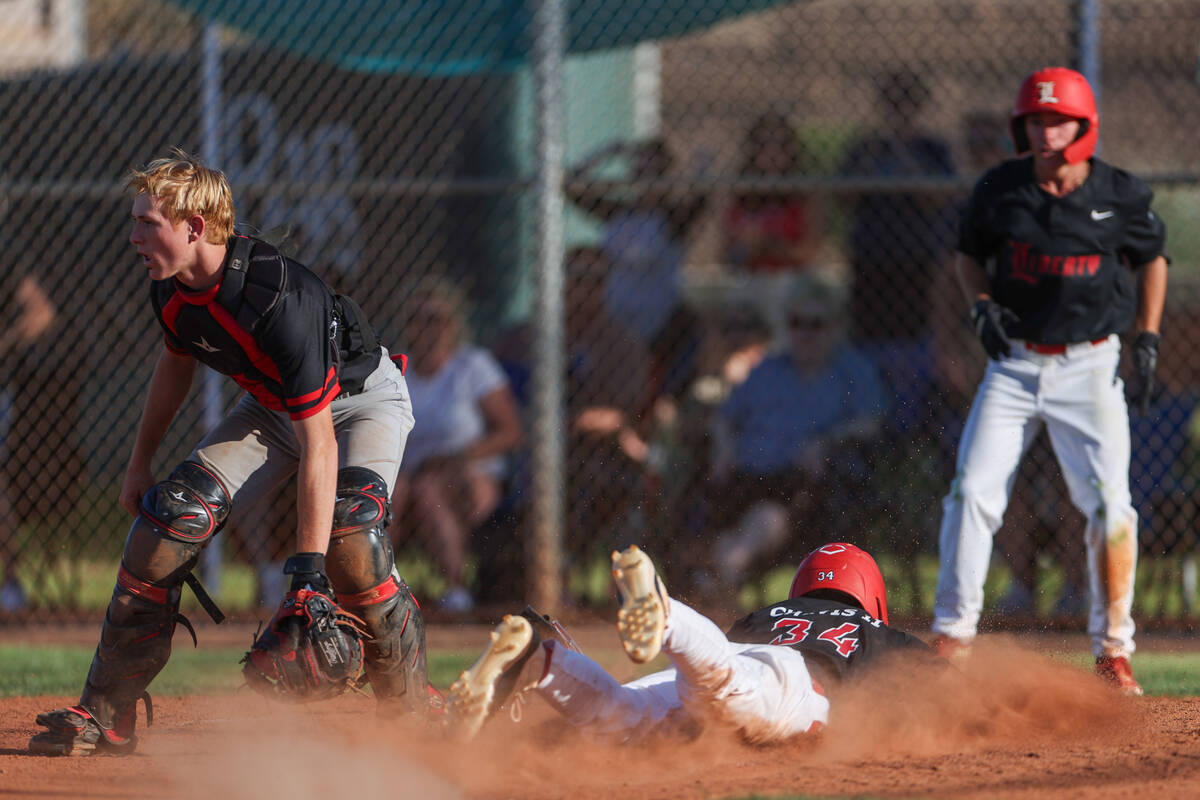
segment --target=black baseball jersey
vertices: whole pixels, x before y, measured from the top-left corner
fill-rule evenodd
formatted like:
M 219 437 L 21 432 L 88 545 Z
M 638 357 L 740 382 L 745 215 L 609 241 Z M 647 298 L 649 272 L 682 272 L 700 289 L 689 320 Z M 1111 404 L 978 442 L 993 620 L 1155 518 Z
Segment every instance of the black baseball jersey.
M 834 601 L 809 597 L 799 597 L 778 603 L 750 614 L 734 623 L 726 637 L 734 642 L 788 646 L 801 652 L 819 679 L 845 680 L 876 661 L 886 653 L 907 649 L 924 657 L 932 656 L 932 650 L 921 640 L 905 632 L 891 628 L 859 608 Z
M 976 185 L 961 220 L 958 249 L 988 269 L 993 299 L 1020 317 L 1007 331 L 1014 338 L 1051 344 L 1093 341 L 1126 330 L 1135 318 L 1136 292 L 1130 268 L 1144 265 L 1164 252 L 1165 225 L 1151 209 L 1152 191 L 1141 179 L 1093 157 L 1090 174 L 1083 184 L 1063 197 L 1055 197 L 1037 187 L 1031 157 L 1007 161 L 987 172 Z
M 219 373 L 229 375 L 267 409 L 287 412 L 292 419 L 304 419 L 324 409 L 336 396 L 360 392 L 364 380 L 376 367 L 382 354 L 372 331 L 347 299 L 336 295 L 324 282 L 304 266 L 283 256 L 275 247 L 263 241 L 237 236 L 230 239 L 220 284 L 202 292 L 189 289 L 173 279 L 152 282 L 151 299 L 157 317 L 164 330 L 166 347 L 174 353 L 190 355 Z M 237 258 L 239 238 L 247 257 Z

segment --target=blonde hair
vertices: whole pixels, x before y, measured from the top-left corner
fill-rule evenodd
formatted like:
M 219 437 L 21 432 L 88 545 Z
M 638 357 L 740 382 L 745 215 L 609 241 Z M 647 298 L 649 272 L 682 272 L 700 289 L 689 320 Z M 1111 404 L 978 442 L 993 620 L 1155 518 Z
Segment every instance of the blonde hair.
M 171 157 L 159 158 L 148 163 L 144 168 L 130 170 L 125 190 L 132 191 L 135 196 L 145 194 L 161 200 L 163 214 L 176 225 L 194 215 L 199 215 L 205 219 L 205 240 L 212 244 L 224 244 L 233 233 L 234 209 L 231 188 L 223 172 L 205 166 L 198 160 L 179 148 L 173 148 Z

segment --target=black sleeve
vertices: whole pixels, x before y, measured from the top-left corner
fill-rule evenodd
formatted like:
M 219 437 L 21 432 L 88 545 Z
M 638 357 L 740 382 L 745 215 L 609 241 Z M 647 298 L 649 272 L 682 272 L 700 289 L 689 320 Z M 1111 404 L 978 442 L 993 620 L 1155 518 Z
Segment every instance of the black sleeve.
M 985 264 L 993 249 L 991 239 L 987 234 L 984 223 L 986 210 L 991 198 L 986 174 L 975 186 L 967 203 L 960 214 L 958 237 L 956 249 L 981 264 Z
M 261 348 L 277 369 L 285 406 L 291 419 L 302 419 L 313 415 L 330 403 L 341 392 L 333 344 L 329 336 L 329 325 L 332 314 L 332 296 L 314 291 L 301 292 L 289 291 L 275 306 L 254 334 Z
M 1164 221 L 1151 209 L 1153 194 L 1149 187 L 1142 182 L 1130 176 L 1128 187 L 1124 190 L 1132 196 L 1130 211 L 1125 230 L 1125 237 L 1119 248 L 1119 255 L 1132 267 L 1138 267 L 1148 263 L 1164 252 L 1166 234 Z

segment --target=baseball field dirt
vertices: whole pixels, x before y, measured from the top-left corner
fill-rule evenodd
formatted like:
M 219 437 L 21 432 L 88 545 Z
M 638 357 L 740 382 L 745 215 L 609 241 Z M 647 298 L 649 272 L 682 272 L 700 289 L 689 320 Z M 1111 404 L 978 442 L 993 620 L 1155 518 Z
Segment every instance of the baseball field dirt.
M 877 672 L 872 681 L 832 693 L 833 717 L 825 731 L 775 746 L 751 747 L 727 732 L 710 728 L 694 742 L 656 741 L 632 745 L 592 742 L 564 726 L 538 697 L 527 698 L 520 723 L 499 716 L 469 745 L 454 743 L 435 726 L 379 721 L 368 698 L 352 696 L 307 707 L 273 705 L 253 694 L 156 698 L 156 723 L 143 734 L 137 753 L 128 757 L 47 758 L 28 755 L 26 745 L 36 713 L 75 701 L 67 697 L 0 699 L 0 798 L 166 798 L 238 800 L 242 798 L 555 798 L 620 800 L 798 795 L 828 797 L 1118 798 L 1134 794 L 1159 800 L 1200 797 L 1200 698 L 1121 697 L 1084 672 L 1034 653 L 1026 643 L 997 636 L 980 646 L 966 674 L 914 672 L 898 664 Z M 433 631 L 430 644 L 478 644 L 485 627 L 452 634 Z M 611 640 L 610 629 L 579 632 L 585 648 Z

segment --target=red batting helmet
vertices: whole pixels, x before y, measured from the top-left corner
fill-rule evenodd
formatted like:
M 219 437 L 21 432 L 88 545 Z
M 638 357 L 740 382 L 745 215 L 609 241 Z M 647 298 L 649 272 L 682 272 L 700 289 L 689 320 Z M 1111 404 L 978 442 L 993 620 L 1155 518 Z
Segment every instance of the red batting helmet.
M 1068 164 L 1086 161 L 1093 155 L 1098 141 L 1099 117 L 1094 95 L 1086 78 L 1077 71 L 1061 67 L 1051 67 L 1035 71 L 1026 77 L 1019 90 L 1010 123 L 1013 141 L 1018 155 L 1031 150 L 1024 126 L 1024 116 L 1043 111 L 1053 111 L 1081 121 L 1081 130 L 1075 141 L 1062 152 Z
M 802 561 L 795 575 L 789 595 L 789 600 L 821 590 L 834 590 L 850 596 L 869 614 L 887 624 L 886 590 L 883 578 L 875 561 L 867 552 L 852 544 L 846 543 L 830 543 L 817 548 Z

